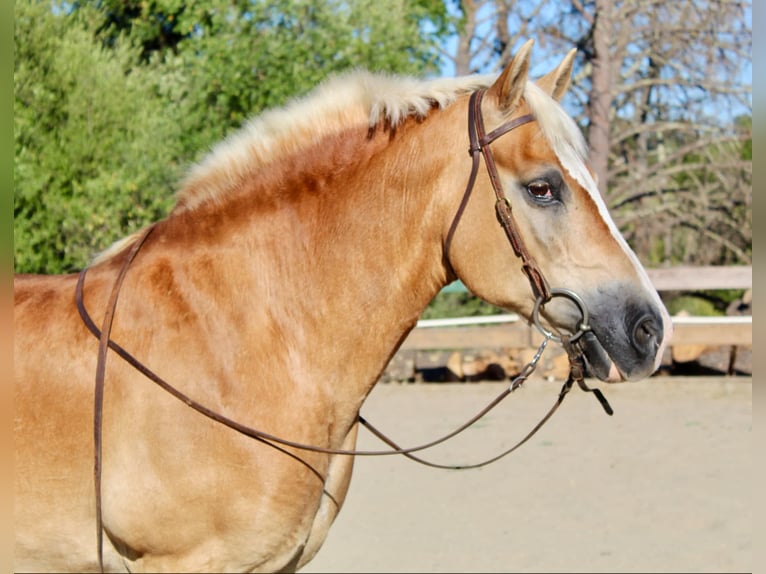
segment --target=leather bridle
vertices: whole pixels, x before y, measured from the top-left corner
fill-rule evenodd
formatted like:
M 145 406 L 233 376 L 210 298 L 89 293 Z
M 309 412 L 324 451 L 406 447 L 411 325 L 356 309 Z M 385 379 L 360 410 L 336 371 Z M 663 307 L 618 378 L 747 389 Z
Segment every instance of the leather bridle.
M 495 195 L 495 208 L 497 217 L 510 243 L 515 254 L 522 261 L 522 269 L 529 279 L 532 290 L 536 298 L 544 303 L 550 300 L 551 296 L 550 290 L 542 272 L 526 248 L 515 221 L 510 201 L 504 191 L 493 155 L 489 146 L 495 140 L 513 130 L 535 120 L 534 115 L 528 114 L 514 118 L 487 134 L 485 130 L 481 105 L 486 89 L 478 89 L 471 94 L 468 106 L 469 153 L 472 158 L 472 167 L 464 195 L 449 230 L 445 244 L 445 251 L 448 257 L 455 231 L 467 204 L 476 181 L 480 163 L 480 156 L 483 156 L 488 175 Z
M 499 395 L 476 415 L 455 430 L 440 438 L 415 447 L 403 448 L 387 437 L 360 415 L 357 420 L 393 450 L 376 451 L 333 449 L 295 442 L 242 424 L 212 410 L 175 388 L 110 338 L 119 294 L 129 267 L 157 224 L 147 227 L 127 252 L 110 294 L 101 329 L 93 321 L 84 305 L 83 290 L 87 267 L 81 271 L 76 285 L 75 300 L 80 315 L 85 325 L 99 341 L 94 396 L 94 474 L 96 509 L 98 562 L 103 572 L 103 528 L 101 482 L 102 470 L 102 426 L 104 389 L 107 357 L 109 348 L 143 375 L 173 396 L 201 414 L 237 432 L 266 444 L 306 464 L 303 460 L 283 447 L 334 455 L 370 456 L 389 455 L 402 455 L 431 467 L 453 469 L 479 468 L 495 461 L 514 451 L 531 438 L 555 412 L 575 382 L 584 390 L 595 394 L 608 414 L 613 413 L 599 389 L 591 389 L 584 383 L 585 369 L 583 355 L 571 343 L 587 330 L 587 311 L 577 295 L 567 289 L 550 289 L 541 271 L 526 249 L 516 227 L 510 203 L 503 190 L 489 144 L 501 136 L 535 119 L 531 114 L 515 118 L 489 133 L 485 133 L 481 109 L 481 101 L 485 90 L 481 89 L 471 94 L 469 102 L 469 134 L 472 168 L 464 196 L 448 233 L 445 248 L 448 253 L 457 224 L 464 210 L 476 180 L 480 162 L 479 155 L 483 156 L 496 198 L 497 216 L 526 275 L 537 299 L 533 321 L 545 337 L 534 357 Z M 459 434 L 484 416 L 509 394 L 518 388 L 533 373 L 546 346 L 551 339 L 562 342 L 568 354 L 570 365 L 570 374 L 559 394 L 557 401 L 535 427 L 520 441 L 500 454 L 480 463 L 461 465 L 443 465 L 427 461 L 412 453 L 430 448 Z M 538 308 L 554 296 L 564 296 L 574 300 L 583 312 L 584 320 L 576 334 L 556 336 L 541 327 L 538 317 Z

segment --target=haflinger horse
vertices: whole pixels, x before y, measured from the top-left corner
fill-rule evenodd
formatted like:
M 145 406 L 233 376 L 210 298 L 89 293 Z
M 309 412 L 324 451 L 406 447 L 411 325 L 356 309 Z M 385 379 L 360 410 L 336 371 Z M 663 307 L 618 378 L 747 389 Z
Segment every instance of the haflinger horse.
M 17 571 L 296 571 L 317 553 L 347 494 L 354 456 L 306 450 L 248 437 L 208 417 L 151 382 L 141 370 L 113 351 L 117 346 L 189 398 L 231 420 L 298 443 L 329 449 L 355 448 L 360 408 L 393 354 L 439 289 L 458 278 L 478 297 L 531 319 L 542 300 L 541 321 L 557 333 L 577 332 L 582 313 L 570 300 L 541 295 L 547 286 L 574 291 L 590 313 L 588 329 L 577 342 L 591 375 L 604 380 L 646 378 L 658 367 L 672 324 L 646 273 L 612 221 L 586 161 L 586 146 L 578 127 L 558 103 L 570 83 L 574 50 L 537 82 L 528 79 L 532 41 L 527 42 L 499 75 L 422 80 L 356 71 L 325 82 L 311 94 L 250 121 L 188 172 L 168 217 L 119 242 L 96 258 L 84 274 L 15 277 L 15 566 Z M 498 223 L 497 203 L 504 203 L 512 232 Z

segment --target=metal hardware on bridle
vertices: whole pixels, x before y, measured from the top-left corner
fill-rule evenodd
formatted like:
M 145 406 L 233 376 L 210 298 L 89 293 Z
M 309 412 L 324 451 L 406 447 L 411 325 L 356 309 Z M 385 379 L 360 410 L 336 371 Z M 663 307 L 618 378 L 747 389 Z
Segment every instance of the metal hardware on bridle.
M 485 135 L 480 105 L 484 89 L 472 93 L 469 103 L 469 134 L 472 169 L 463 199 L 448 233 L 446 244 L 447 254 L 458 222 L 467 203 L 478 172 L 479 154 L 483 155 L 496 197 L 497 216 L 516 254 L 522 261 L 522 267 L 537 298 L 533 314 L 534 324 L 543 333 L 544 338 L 533 358 L 501 393 L 477 414 L 455 430 L 442 437 L 418 446 L 407 448 L 400 447 L 358 414 L 358 421 L 394 450 L 378 451 L 350 450 L 327 448 L 295 442 L 249 427 L 213 411 L 172 386 L 110 338 L 120 290 L 129 268 L 139 251 L 155 228 L 156 224 L 147 227 L 126 253 L 110 295 L 101 329 L 97 327 L 85 307 L 83 292 L 87 267 L 81 271 L 76 285 L 75 300 L 81 319 L 92 334 L 99 340 L 94 397 L 94 479 L 95 490 L 98 564 L 103 573 L 103 519 L 101 485 L 103 406 L 107 356 L 110 349 L 143 375 L 174 397 L 201 414 L 233 430 L 279 450 L 287 455 L 302 461 L 299 457 L 281 446 L 326 454 L 358 456 L 401 455 L 431 467 L 450 469 L 465 469 L 478 468 L 496 461 L 514 451 L 529 440 L 555 412 L 575 382 L 584 390 L 595 394 L 608 414 L 613 412 L 599 390 L 588 388 L 584 381 L 584 360 L 581 353 L 575 350 L 572 344 L 589 329 L 587 308 L 580 297 L 569 289 L 550 289 L 542 273 L 526 249 L 517 231 L 510 203 L 504 193 L 489 145 L 494 140 L 517 127 L 534 120 L 532 115 L 520 116 Z M 570 364 L 570 374 L 559 394 L 557 401 L 533 429 L 516 444 L 498 455 L 479 463 L 463 465 L 445 465 L 429 462 L 413 454 L 440 444 L 462 432 L 483 417 L 507 396 L 521 386 L 534 371 L 550 340 L 561 342 L 567 351 Z M 542 327 L 539 320 L 539 308 L 555 296 L 570 298 L 580 308 L 583 318 L 579 325 L 579 331 L 572 336 L 556 335 Z
M 561 343 L 567 352 L 570 365 L 570 379 L 576 382 L 581 389 L 594 394 L 608 415 L 612 415 L 613 411 L 607 400 L 599 388 L 589 388 L 584 380 L 585 367 L 582 351 L 576 351 L 573 344 L 587 332 L 592 330 L 589 323 L 589 313 L 585 304 L 581 297 L 571 290 L 563 288 L 554 288 L 550 290 L 551 298 L 562 297 L 572 300 L 578 307 L 582 315 L 582 319 L 578 325 L 578 329 L 573 335 L 556 335 L 542 326 L 539 316 L 540 309 L 544 304 L 542 297 L 538 297 L 533 310 L 533 325 L 545 336 L 544 343 L 551 339 Z
M 495 207 L 498 220 L 503 228 L 516 256 L 522 260 L 522 268 L 529 280 L 531 288 L 536 298 L 533 314 L 533 324 L 545 337 L 532 362 L 535 366 L 549 339 L 562 343 L 567 351 L 570 367 L 570 374 L 558 399 L 561 401 L 575 381 L 582 390 L 594 393 L 606 412 L 611 415 L 613 411 L 599 389 L 590 389 L 584 382 L 585 367 L 582 352 L 574 350 L 573 344 L 584 334 L 591 329 L 589 322 L 589 312 L 582 298 L 572 290 L 563 288 L 550 288 L 542 272 L 527 250 L 517 230 L 510 201 L 504 191 L 496 165 L 489 145 L 498 138 L 518 127 L 535 120 L 534 115 L 528 114 L 517 117 L 488 133 L 485 132 L 481 103 L 486 90 L 481 88 L 470 95 L 468 108 L 469 154 L 472 158 L 472 168 L 463 198 L 448 233 L 445 250 L 448 253 L 459 220 L 466 206 L 476 180 L 480 161 L 479 155 L 483 156 L 488 175 L 495 195 Z M 541 307 L 554 297 L 564 297 L 573 301 L 579 308 L 583 318 L 578 325 L 578 331 L 571 335 L 556 335 L 541 324 L 539 314 Z M 533 365 L 528 374 L 522 378 L 517 376 L 518 386 L 534 369 Z M 521 370 L 523 375 L 530 365 Z
M 567 298 L 573 301 L 579 308 L 582 318 L 578 326 L 578 331 L 568 337 L 568 342 L 572 343 L 579 339 L 582 335 L 591 330 L 589 323 L 589 313 L 587 307 L 581 297 L 572 290 L 563 288 L 554 288 L 550 290 L 550 298 L 559 297 Z M 542 297 L 538 297 L 534 306 L 533 313 L 533 324 L 546 338 L 551 339 L 557 342 L 563 342 L 562 337 L 554 334 L 543 326 L 540 321 L 539 312 L 541 308 L 546 302 Z
M 588 387 L 584 380 L 585 367 L 583 355 L 581 352 L 575 350 L 571 342 L 572 338 L 566 335 L 561 335 L 561 341 L 568 355 L 570 366 L 570 372 L 569 377 L 562 390 L 563 395 L 567 393 L 573 382 L 577 382 L 582 391 L 593 393 L 601 405 L 607 415 L 613 415 L 613 410 L 600 389 Z
M 589 322 L 589 312 L 582 298 L 572 290 L 563 288 L 550 288 L 542 272 L 527 250 L 517 230 L 510 201 L 504 192 L 497 168 L 489 146 L 494 140 L 516 128 L 534 120 L 534 116 L 529 114 L 518 117 L 502 125 L 489 133 L 485 133 L 481 103 L 486 89 L 479 89 L 471 94 L 469 102 L 468 122 L 469 136 L 469 154 L 473 157 L 472 169 L 462 203 L 448 235 L 448 246 L 476 179 L 480 152 L 484 159 L 488 174 L 496 199 L 495 206 L 498 219 L 506 234 L 516 255 L 522 260 L 522 269 L 527 276 L 536 299 L 533 314 L 533 324 L 545 337 L 538 354 L 542 352 L 549 339 L 563 344 L 567 352 L 570 365 L 570 375 L 560 395 L 560 401 L 565 396 L 573 382 L 577 382 L 581 389 L 594 394 L 606 412 L 611 415 L 613 411 L 599 389 L 591 389 L 584 382 L 584 360 L 582 352 L 574 350 L 573 344 L 584 334 L 591 329 Z M 556 296 L 571 299 L 578 307 L 583 317 L 578 326 L 578 331 L 572 335 L 556 335 L 542 326 L 539 316 L 540 308 Z

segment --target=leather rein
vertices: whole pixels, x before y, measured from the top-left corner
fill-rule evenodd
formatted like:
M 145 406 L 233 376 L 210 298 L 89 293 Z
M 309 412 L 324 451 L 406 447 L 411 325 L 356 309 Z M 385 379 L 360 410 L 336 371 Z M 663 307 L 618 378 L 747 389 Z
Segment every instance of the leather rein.
M 481 102 L 485 89 L 472 92 L 469 103 L 468 124 L 472 168 L 463 198 L 448 233 L 445 247 L 448 254 L 456 227 L 466 206 L 477 176 L 482 155 L 496 198 L 496 214 L 516 255 L 522 262 L 522 267 L 537 298 L 534 321 L 545 337 L 534 357 L 499 395 L 478 413 L 456 429 L 442 437 L 414 447 L 403 448 L 386 436 L 359 414 L 357 420 L 393 450 L 351 450 L 328 448 L 296 442 L 244 425 L 210 409 L 174 387 L 110 338 L 120 290 L 130 265 L 155 228 L 156 224 L 149 225 L 132 245 L 126 255 L 112 289 L 100 330 L 84 305 L 83 290 L 87 267 L 79 275 L 75 292 L 75 300 L 81 318 L 88 329 L 99 340 L 94 393 L 94 473 L 98 562 L 103 572 L 102 451 L 103 406 L 107 356 L 109 348 L 143 375 L 173 396 L 201 414 L 233 430 L 277 449 L 294 458 L 300 459 L 282 447 L 290 447 L 301 450 L 336 455 L 364 456 L 403 455 L 426 466 L 448 469 L 467 469 L 485 466 L 511 453 L 529 440 L 555 412 L 575 382 L 584 390 L 595 394 L 607 413 L 611 415 L 612 411 L 599 389 L 587 387 L 584 380 L 585 370 L 583 355 L 571 343 L 589 328 L 583 324 L 575 335 L 555 336 L 540 327 L 537 315 L 538 307 L 554 297 L 562 294 L 578 302 L 576 294 L 563 289 L 550 290 L 541 271 L 526 249 L 516 227 L 510 203 L 503 190 L 489 144 L 501 136 L 522 125 L 535 120 L 530 114 L 515 118 L 489 133 L 485 133 L 481 109 Z M 412 454 L 440 444 L 462 432 L 484 416 L 526 380 L 534 371 L 543 352 L 551 339 L 561 342 L 568 353 L 570 372 L 553 406 L 530 432 L 514 445 L 498 455 L 479 463 L 460 465 L 447 465 L 430 462 Z M 588 312 L 580 305 L 586 318 Z

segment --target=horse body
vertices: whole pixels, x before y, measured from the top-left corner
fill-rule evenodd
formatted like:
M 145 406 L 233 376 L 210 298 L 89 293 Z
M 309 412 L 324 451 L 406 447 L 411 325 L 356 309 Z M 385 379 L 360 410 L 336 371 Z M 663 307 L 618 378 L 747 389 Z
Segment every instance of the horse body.
M 370 86 L 355 105 L 328 104 L 284 133 L 274 125 L 286 119 L 283 111 L 250 129 L 277 136 L 256 146 L 246 131 L 223 144 L 188 177 L 171 216 L 157 224 L 130 268 L 122 288 L 111 338 L 196 401 L 241 423 L 293 441 L 322 447 L 353 449 L 359 409 L 387 363 L 432 297 L 457 276 L 484 299 L 530 316 L 535 300 L 495 216 L 488 179 L 482 174 L 455 228 L 456 218 L 470 170 L 465 125 L 468 92 L 492 82 L 475 77 L 445 85 L 396 87 L 408 93 L 379 109 L 382 119 L 370 113 Z M 119 357 L 109 357 L 104 400 L 102 489 L 105 569 L 139 571 L 290 571 L 302 567 L 317 551 L 345 499 L 354 457 L 303 451 L 250 439 L 204 417 L 151 383 Z M 97 570 L 93 459 L 93 388 L 98 342 L 82 322 L 74 302 L 76 277 L 17 276 L 15 283 L 16 570 Z M 602 375 L 614 364 L 625 378 L 643 377 L 657 366 L 669 325 L 667 313 L 596 199 L 581 190 L 589 175 L 554 146 L 543 128 L 532 122 L 492 144 L 507 184 L 518 195 L 529 181 L 560 179 L 557 206 L 541 208 L 536 198 L 516 200 L 520 230 L 551 281 L 580 291 L 594 316 L 593 367 Z M 526 81 L 529 53 L 527 45 L 489 89 L 484 116 L 494 125 L 560 97 L 571 70 L 571 56 L 535 87 Z M 84 282 L 83 302 L 98 325 L 130 238 L 94 262 Z M 579 318 L 554 300 L 545 315 L 552 325 L 571 329 Z M 590 248 L 586 258 L 567 239 L 576 231 Z M 339 85 L 352 92 L 371 77 Z M 301 102 L 287 110 L 294 114 L 310 104 Z
M 422 224 L 430 203 L 444 200 L 425 183 L 431 171 L 412 178 L 413 193 L 405 199 L 382 188 L 391 182 L 370 181 L 364 162 L 343 175 L 345 193 L 330 200 L 321 192 L 290 196 L 295 182 L 288 180 L 286 197 L 209 203 L 159 223 L 127 277 L 117 316 L 112 338 L 199 401 L 245 424 L 312 445 L 353 448 L 358 409 L 397 345 L 447 278 L 435 242 L 442 230 Z M 107 567 L 231 571 L 259 567 L 266 571 L 295 566 L 296 548 L 310 556 L 342 504 L 351 471 L 351 457 L 299 454 L 323 479 L 302 464 L 206 419 L 143 379 L 119 359 L 110 360 L 104 411 L 104 523 L 109 538 L 123 556 L 107 552 Z M 82 537 L 78 553 L 70 545 L 53 558 L 78 570 L 94 566 L 94 513 L 92 485 L 92 392 L 97 340 L 86 330 L 74 305 L 75 276 L 61 277 L 19 277 L 16 281 L 16 357 L 40 345 L 39 335 L 55 316 L 59 330 L 40 358 L 18 364 L 18 419 L 25 422 L 46 413 L 54 419 L 45 427 L 25 423 L 20 451 L 40 450 L 19 462 L 19 530 L 33 533 L 32 540 Z M 36 498 L 35 471 L 22 465 L 27 460 L 58 470 L 71 493 L 63 497 L 73 505 L 55 524 L 45 525 L 52 501 Z M 120 260 L 108 260 L 89 269 L 84 290 L 84 303 L 95 320 L 101 317 Z M 364 146 L 367 130 L 346 137 L 343 145 Z M 379 215 L 396 209 L 397 224 L 386 229 Z M 401 165 L 391 150 L 374 161 Z M 435 240 L 406 241 L 412 230 Z M 76 424 L 76 431 L 62 428 L 61 421 Z M 157 535 L 175 523 L 166 540 Z M 354 245 L 351 251 L 337 251 L 336 245 Z M 32 562 L 30 569 L 52 566 Z M 299 168 L 291 178 L 306 177 Z

